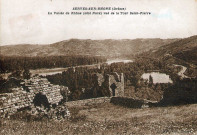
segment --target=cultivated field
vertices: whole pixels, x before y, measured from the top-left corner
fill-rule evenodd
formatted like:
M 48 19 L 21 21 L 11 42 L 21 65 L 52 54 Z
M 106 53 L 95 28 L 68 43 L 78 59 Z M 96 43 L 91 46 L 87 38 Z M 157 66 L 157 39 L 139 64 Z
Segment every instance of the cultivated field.
M 72 116 L 69 120 L 59 121 L 43 119 L 37 120 L 31 120 L 34 118 L 24 118 L 24 115 L 17 115 L 17 118 L 12 118 L 4 120 L 1 120 L 0 127 L 0 134 L 17 134 L 15 135 L 24 134 L 55 134 L 53 135 L 62 134 L 85 134 L 83 135 L 92 134 L 129 134 L 152 134 L 150 135 L 159 134 L 180 134 L 184 135 L 193 134 L 197 134 L 197 104 L 186 105 L 171 107 L 163 107 L 151 108 L 135 109 L 118 106 L 108 103 L 104 103 L 106 104 L 102 104 L 91 106 L 86 106 L 78 108 L 70 108 Z

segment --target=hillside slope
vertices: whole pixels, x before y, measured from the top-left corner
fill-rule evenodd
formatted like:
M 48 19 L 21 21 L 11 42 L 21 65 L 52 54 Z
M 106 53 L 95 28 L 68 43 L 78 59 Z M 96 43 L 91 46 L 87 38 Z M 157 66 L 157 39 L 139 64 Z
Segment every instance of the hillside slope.
M 13 134 L 17 135 L 26 134 L 53 134 L 57 135 L 68 134 L 119 134 L 124 135 L 122 134 L 142 135 L 146 134 L 153 135 L 193 135 L 197 134 L 197 104 L 169 107 L 159 107 L 138 109 L 128 108 L 107 103 L 97 104 L 93 106 L 89 106 L 70 108 L 71 116 L 71 120 L 56 121 L 44 119 L 32 120 L 33 118 L 31 117 L 27 119 L 27 113 L 20 113 L 9 119 L 4 120 L 0 121 L 0 134 Z
M 167 45 L 157 48 L 146 53 L 146 55 L 153 57 L 157 57 L 155 58 L 162 57 L 168 55 L 172 56 L 176 58 L 180 59 L 193 64 L 197 65 L 197 36 L 192 36 L 192 37 L 181 39 Z
M 164 45 L 171 43 L 177 40 L 178 39 L 160 39 L 156 38 L 158 39 L 140 39 L 128 40 L 130 39 L 118 40 L 107 39 L 105 40 L 89 40 L 91 39 L 85 40 L 75 39 L 67 40 L 48 45 L 18 45 L 2 46 L 0 47 L 1 55 L 8 56 L 44 56 L 65 55 L 87 55 L 98 56 L 96 55 L 111 57 L 122 56 L 140 53 L 143 52 L 151 50 L 149 49 L 157 48 Z

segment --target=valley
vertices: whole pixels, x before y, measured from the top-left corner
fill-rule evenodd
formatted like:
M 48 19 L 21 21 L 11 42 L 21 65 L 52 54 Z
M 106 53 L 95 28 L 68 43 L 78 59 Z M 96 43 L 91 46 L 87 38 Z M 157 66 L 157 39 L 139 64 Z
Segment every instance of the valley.
M 190 134 L 196 134 L 197 116 L 196 112 L 197 94 L 197 70 L 196 59 L 197 35 L 182 39 L 129 39 L 115 40 L 111 39 L 101 40 L 91 40 L 71 39 L 47 45 L 20 45 L 0 46 L 1 51 L 0 60 L 1 65 L 0 88 L 0 115 L 0 134 L 105 134 Z

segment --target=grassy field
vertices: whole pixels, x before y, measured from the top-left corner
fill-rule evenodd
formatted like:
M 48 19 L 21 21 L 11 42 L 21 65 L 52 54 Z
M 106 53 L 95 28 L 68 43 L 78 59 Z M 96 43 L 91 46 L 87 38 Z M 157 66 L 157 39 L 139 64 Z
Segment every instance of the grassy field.
M 159 134 L 180 134 L 184 135 L 193 134 L 197 134 L 197 104 L 186 105 L 171 107 L 163 107 L 151 108 L 135 109 L 118 106 L 108 103 L 104 103 L 106 104 L 102 104 L 91 106 L 87 106 L 76 108 L 70 108 L 71 114 L 72 112 L 72 117 L 68 120 L 59 121 L 55 120 L 49 120 L 45 119 L 39 120 L 34 121 L 30 119 L 21 118 L 17 117 L 16 119 L 7 119 L 1 120 L 0 127 L 0 134 L 17 134 L 15 135 L 24 134 L 49 134 L 53 135 L 62 134 L 85 134 L 83 135 L 92 134 L 116 134 L 120 135 L 135 134 L 139 135 L 142 134 L 152 134 L 150 135 Z

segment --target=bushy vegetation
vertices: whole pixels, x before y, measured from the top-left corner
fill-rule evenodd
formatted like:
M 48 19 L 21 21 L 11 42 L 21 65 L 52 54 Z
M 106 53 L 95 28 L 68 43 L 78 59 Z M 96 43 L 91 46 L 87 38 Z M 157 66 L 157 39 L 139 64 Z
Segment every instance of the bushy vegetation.
M 178 105 L 182 104 L 197 103 L 197 77 L 193 78 L 189 78 L 177 79 L 177 80 L 174 84 L 169 87 L 166 88 L 163 95 L 163 99 L 160 101 L 159 105 Z
M 112 72 L 123 73 L 124 73 L 125 87 L 126 90 L 129 89 L 136 92 L 138 91 L 147 93 L 151 91 L 157 91 L 152 93 L 161 93 L 159 95 L 161 96 L 164 89 L 170 85 L 171 84 L 152 84 L 154 83 L 144 81 L 141 77 L 143 73 L 147 72 L 151 72 L 153 70 L 158 70 L 158 71 L 166 73 L 173 77 L 171 78 L 174 80 L 176 79 L 174 74 L 178 73 L 177 72 L 174 67 L 170 67 L 165 63 L 167 62 L 157 59 L 143 58 L 139 58 L 134 61 L 136 62 L 128 63 L 114 63 L 110 65 L 102 64 L 99 69 L 98 67 L 93 68 L 83 67 L 71 68 L 61 74 L 52 75 L 48 75 L 47 77 L 50 82 L 55 84 L 68 86 L 72 93 L 70 99 L 74 100 L 93 97 L 92 88 L 94 85 L 95 81 L 94 74 L 98 73 L 102 73 L 105 77 L 106 74 L 111 74 Z M 153 99 L 161 99 L 159 98 L 150 98 Z M 143 95 L 139 97 L 143 98 Z M 141 94 L 144 95 L 146 94 Z
M 54 84 L 67 86 L 71 92 L 71 97 L 68 99 L 72 100 L 81 99 L 84 94 L 86 95 L 82 98 L 91 98 L 92 96 L 92 94 L 88 92 L 88 90 L 91 91 L 90 89 L 94 86 L 94 74 L 97 73 L 101 73 L 102 70 L 101 70 L 97 68 L 88 69 L 87 67 L 79 67 L 75 68 L 70 68 L 66 71 L 60 74 L 50 75 L 46 76 L 49 81 Z M 85 90 L 87 91 L 84 91 Z
M 13 72 L 9 75 L 7 79 L 4 79 L 1 75 L 0 78 L 0 93 L 8 93 L 12 92 L 12 88 L 16 87 L 20 87 L 22 85 L 20 84 L 23 79 L 30 79 L 31 74 L 29 70 L 27 69 L 23 70 L 17 70 Z
M 135 61 L 131 63 L 114 63 L 110 65 L 105 64 L 101 64 L 100 69 L 96 66 L 86 67 L 87 66 L 81 67 L 69 68 L 68 70 L 63 72 L 60 74 L 50 75 L 46 76 L 49 81 L 54 84 L 67 86 L 71 92 L 69 100 L 77 100 L 82 99 L 93 98 L 93 88 L 95 85 L 95 74 L 100 73 L 105 76 L 106 74 L 110 74 L 113 72 L 122 73 L 124 74 L 125 88 L 125 96 L 130 96 L 143 99 L 155 100 L 159 101 L 162 97 L 163 93 L 168 87 L 172 86 L 172 84 L 162 84 L 160 83 L 154 84 L 150 76 L 149 82 L 144 80 L 141 78 L 142 74 L 148 72 L 157 71 L 168 74 L 174 83 L 179 83 L 180 77 L 176 74 L 181 70 L 179 66 L 173 66 L 174 61 L 175 59 L 171 57 L 164 57 L 159 59 L 153 58 L 140 57 L 136 57 Z M 97 63 L 105 60 L 98 57 L 98 59 L 94 58 L 95 57 L 85 60 L 84 56 L 82 59 L 76 59 L 79 57 L 75 57 L 72 59 L 60 59 L 65 57 L 58 56 L 53 58 L 50 62 L 48 57 L 46 61 L 39 59 L 35 59 L 48 64 L 39 65 L 45 67 L 48 66 L 56 61 L 56 63 L 61 62 L 55 66 L 59 66 L 62 64 L 66 64 L 62 62 L 68 60 L 83 60 L 85 61 L 79 62 L 74 65 L 81 64 L 90 64 L 95 61 Z M 29 79 L 30 75 L 28 68 L 28 63 L 24 70 L 17 70 L 12 73 L 8 78 L 14 77 L 20 79 Z M 1 91 L 1 93 L 3 89 L 6 93 L 7 92 L 6 88 L 11 88 L 4 82 L 7 80 L 2 79 L 0 80 L 4 85 Z M 19 84 L 12 81 L 11 86 Z M 19 63 L 25 62 L 25 59 L 21 58 L 22 62 Z M 108 96 L 106 95 L 98 94 L 98 96 Z M 27 61 L 32 59 L 33 61 L 33 57 L 27 60 Z M 51 65 L 52 67 L 56 65 Z M 39 68 L 35 66 L 34 68 Z M 20 59 L 15 58 L 18 60 Z M 57 62 L 56 59 L 54 59 L 57 58 Z M 70 58 L 72 57 L 67 57 Z

